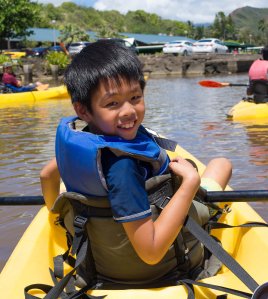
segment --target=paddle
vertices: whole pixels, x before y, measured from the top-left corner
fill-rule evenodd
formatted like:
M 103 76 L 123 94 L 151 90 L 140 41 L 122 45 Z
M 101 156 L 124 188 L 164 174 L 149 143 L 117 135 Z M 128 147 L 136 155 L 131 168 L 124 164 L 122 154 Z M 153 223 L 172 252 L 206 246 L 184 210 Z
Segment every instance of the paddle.
M 43 196 L 9 196 L 5 197 L 0 197 L 0 205 L 36 205 L 40 205 L 44 204 L 44 200 Z
M 41 84 L 37 86 L 36 85 L 36 89 L 39 91 L 47 90 L 49 88 L 49 84 Z
M 208 203 L 223 202 L 261 202 L 268 201 L 268 190 L 256 190 L 234 191 L 205 191 L 204 189 L 200 189 L 198 193 L 198 197 L 203 201 Z M 3 205 L 44 205 L 44 200 L 43 196 L 8 196 L 6 197 L 0 197 L 0 206 Z
M 224 82 L 220 82 L 208 80 L 203 80 L 205 81 L 199 81 L 199 84 L 204 87 L 215 88 L 227 87 L 238 86 L 248 86 L 248 84 L 240 84 Z

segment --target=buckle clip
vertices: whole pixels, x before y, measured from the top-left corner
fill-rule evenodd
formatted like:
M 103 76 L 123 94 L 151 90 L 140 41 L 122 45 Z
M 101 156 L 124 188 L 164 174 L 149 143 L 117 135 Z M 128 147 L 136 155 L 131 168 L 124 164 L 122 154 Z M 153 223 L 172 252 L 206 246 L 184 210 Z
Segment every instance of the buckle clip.
M 88 219 L 79 215 L 77 216 L 75 216 L 74 221 L 74 226 L 79 228 L 82 229 L 83 229 L 86 224 L 88 221 Z
M 168 196 L 166 197 L 165 198 L 161 203 L 159 206 L 159 207 L 162 211 L 169 202 L 171 198 Z

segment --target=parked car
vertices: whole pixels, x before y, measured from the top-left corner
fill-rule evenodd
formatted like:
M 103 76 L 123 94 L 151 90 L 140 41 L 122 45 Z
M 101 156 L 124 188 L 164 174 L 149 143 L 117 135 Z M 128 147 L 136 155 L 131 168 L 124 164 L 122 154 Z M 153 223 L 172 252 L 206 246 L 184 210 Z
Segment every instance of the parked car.
M 138 54 L 139 51 L 138 50 L 134 44 L 132 44 L 127 40 L 119 38 L 101 38 L 104 39 L 108 39 L 118 43 L 121 43 L 132 50 L 134 53 Z
M 193 44 L 190 42 L 186 40 L 175 40 L 177 41 L 172 41 L 168 43 L 166 43 L 163 47 L 163 52 L 166 53 L 171 53 L 175 55 L 179 55 L 178 54 L 185 56 L 192 54 L 193 50 Z
M 77 54 L 85 47 L 91 43 L 89 42 L 79 41 L 81 42 L 74 42 L 69 45 L 68 50 L 70 56 L 73 56 Z
M 27 52 L 27 56 L 34 57 L 44 57 L 46 54 L 48 50 L 48 48 L 46 47 L 34 47 L 36 48 L 28 49 Z
M 60 46 L 52 46 L 48 48 L 47 51 L 47 52 L 50 51 L 60 52 L 64 52 L 63 48 Z
M 196 41 L 198 42 L 193 43 L 193 52 L 196 53 L 227 53 L 228 51 L 228 47 L 223 44 L 219 39 L 211 38 L 206 38 L 208 39 L 203 39 Z

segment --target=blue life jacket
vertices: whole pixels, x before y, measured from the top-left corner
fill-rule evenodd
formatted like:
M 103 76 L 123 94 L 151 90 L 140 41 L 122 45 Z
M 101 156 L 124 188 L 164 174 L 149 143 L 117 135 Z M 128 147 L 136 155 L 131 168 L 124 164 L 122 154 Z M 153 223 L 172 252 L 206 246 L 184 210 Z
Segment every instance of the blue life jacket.
M 85 195 L 102 196 L 107 196 L 107 188 L 104 176 L 102 171 L 101 158 L 101 149 L 105 148 L 109 148 L 112 152 L 118 156 L 130 156 L 142 161 L 149 163 L 150 171 L 146 171 L 147 175 L 144 179 L 149 180 L 148 173 L 152 173 L 153 176 L 160 175 L 164 173 L 168 167 L 169 159 L 166 151 L 159 146 L 155 141 L 153 135 L 142 126 L 138 129 L 137 136 L 132 140 L 126 140 L 120 137 L 112 136 L 97 135 L 86 131 L 76 130 L 76 123 L 78 117 L 67 117 L 62 119 L 57 129 L 56 138 L 56 156 L 58 168 L 62 179 L 66 187 L 66 191 L 81 193 Z

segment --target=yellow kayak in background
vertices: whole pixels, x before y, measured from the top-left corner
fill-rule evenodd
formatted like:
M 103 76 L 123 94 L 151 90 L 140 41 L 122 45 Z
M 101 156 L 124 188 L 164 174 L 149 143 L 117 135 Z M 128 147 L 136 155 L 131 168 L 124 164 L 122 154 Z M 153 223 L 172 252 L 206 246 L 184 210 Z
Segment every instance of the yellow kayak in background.
M 5 266 L 0 276 L 0 290 L 1 298 L 10 299 L 24 299 L 24 288 L 29 285 L 39 283 L 53 285 L 49 272 L 49 267 L 53 269 L 53 257 L 64 253 L 66 249 L 66 239 L 65 232 L 61 226 L 55 223 L 56 215 L 49 213 L 46 207 L 42 207 L 20 240 Z M 251 276 L 260 284 L 265 283 L 268 279 L 268 229 L 263 227 L 243 228 L 238 228 L 218 229 L 213 233 L 217 238 L 221 240 L 223 248 L 238 262 L 242 265 Z M 179 285 L 178 286 L 162 287 L 150 289 L 104 290 L 91 290 L 88 294 L 96 296 L 106 295 L 106 299 L 187 299 L 187 292 L 185 286 Z M 256 221 L 265 222 L 247 203 L 236 203 L 227 203 L 231 211 L 222 215 L 219 222 L 231 225 L 236 225 Z M 215 276 L 203 280 L 203 282 L 236 289 L 250 293 L 247 287 L 227 268 L 223 266 L 219 273 Z M 196 298 L 200 299 L 215 298 L 224 293 L 203 287 L 194 286 Z M 189 153 L 177 145 L 176 153 L 184 157 L 195 161 L 201 174 L 205 167 Z M 45 295 L 36 289 L 32 294 L 42 299 Z M 240 297 L 233 295 L 228 295 L 228 299 L 232 298 L 236 299 Z
M 39 101 L 43 101 L 51 99 L 69 99 L 69 96 L 66 87 L 63 85 L 62 85 L 55 87 L 51 87 L 45 90 L 24 92 L 12 93 L 0 94 L 0 108 L 7 107 L 11 104 L 12 106 L 21 104 L 26 103 L 33 103 Z
M 267 119 L 268 121 L 268 103 L 261 103 L 257 104 L 254 102 L 249 101 L 245 100 L 241 100 L 241 101 L 232 107 L 227 114 L 227 118 L 234 120 L 248 120 L 263 119 Z

